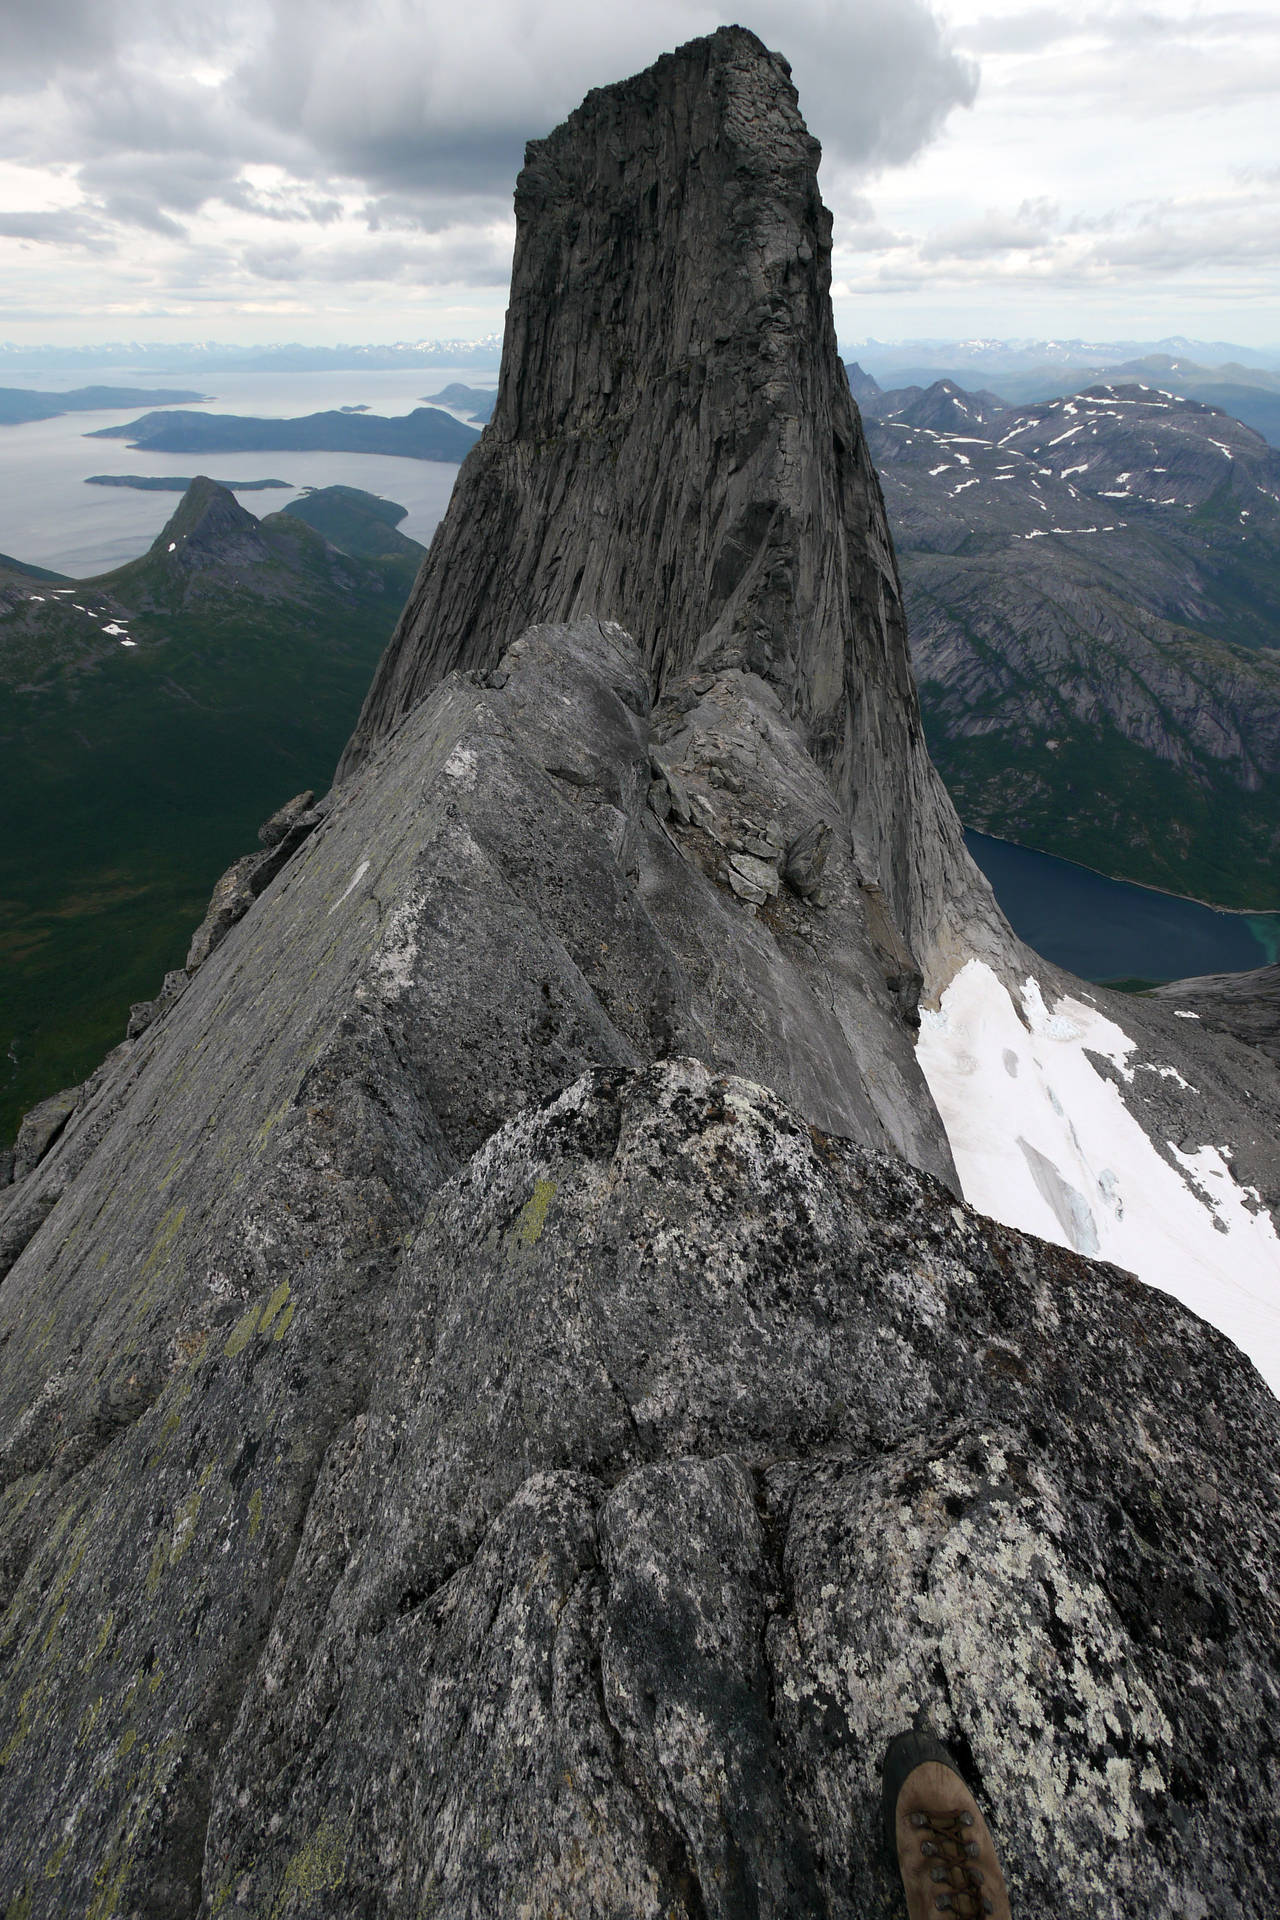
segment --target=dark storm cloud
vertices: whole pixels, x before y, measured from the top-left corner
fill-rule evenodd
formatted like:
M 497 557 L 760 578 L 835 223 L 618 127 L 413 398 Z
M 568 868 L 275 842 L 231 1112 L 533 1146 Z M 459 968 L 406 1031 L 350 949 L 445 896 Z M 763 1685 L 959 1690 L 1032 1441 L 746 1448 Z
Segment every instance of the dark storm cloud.
M 40 84 L 61 67 L 96 63 L 111 53 L 115 44 L 118 21 L 122 8 L 92 0 L 42 0 L 42 4 L 32 4 L 30 0 L 5 0 L 0 7 L 0 45 L 3 49 L 4 83 L 6 91 L 19 85 Z
M 595 17 L 576 0 L 545 0 L 533 10 L 483 2 L 470 8 L 382 0 L 375 30 L 342 0 L 276 0 L 264 44 L 238 80 L 245 103 L 255 118 L 305 142 L 322 165 L 399 192 L 422 186 L 507 193 L 528 140 L 558 122 L 590 88 L 647 65 L 660 52 L 733 16 L 790 58 L 809 122 L 840 162 L 864 168 L 904 159 L 929 140 L 951 109 L 974 99 L 976 71 L 948 48 L 937 19 L 923 0 L 862 0 L 860 5 L 776 4 L 771 0 L 725 9 L 696 0 L 672 0 Z
M 0 234 L 103 250 L 115 245 L 124 272 L 135 233 L 170 243 L 169 286 L 226 268 L 210 240 L 232 247 L 236 283 L 377 282 L 500 287 L 509 271 L 512 187 L 528 140 L 549 131 L 592 88 L 644 67 L 663 51 L 736 18 L 789 57 L 806 115 L 826 154 L 825 178 L 856 247 L 892 244 L 856 191 L 861 180 L 918 152 L 976 91 L 976 67 L 953 52 L 928 0 L 646 0 L 642 7 L 603 8 L 582 0 L 234 0 L 187 11 L 142 0 L 0 0 L 6 21 L 0 65 L 0 157 L 72 176 L 84 197 L 78 210 L 16 213 Z
M 574 0 L 481 0 L 465 8 L 438 0 L 273 0 L 250 12 L 224 7 L 222 44 L 207 17 L 162 11 L 147 0 L 55 0 L 43 7 L 7 0 L 20 24 L 15 60 L 7 38 L 0 91 L 52 83 L 58 110 L 41 118 L 49 136 L 41 158 L 83 164 L 86 189 L 119 218 L 143 202 L 175 214 L 226 194 L 244 164 L 276 163 L 321 186 L 342 179 L 382 194 L 508 196 L 527 141 L 557 123 L 589 87 L 642 67 L 664 50 L 734 15 L 791 58 L 809 121 L 840 164 L 865 169 L 906 158 L 930 138 L 953 107 L 973 100 L 975 71 L 951 51 L 926 0 L 867 0 L 839 7 L 812 0 L 721 8 L 711 0 L 653 0 L 644 8 L 597 10 Z M 220 68 L 220 86 L 183 73 L 184 62 Z M 104 166 L 132 173 L 132 185 L 116 191 L 101 179 Z

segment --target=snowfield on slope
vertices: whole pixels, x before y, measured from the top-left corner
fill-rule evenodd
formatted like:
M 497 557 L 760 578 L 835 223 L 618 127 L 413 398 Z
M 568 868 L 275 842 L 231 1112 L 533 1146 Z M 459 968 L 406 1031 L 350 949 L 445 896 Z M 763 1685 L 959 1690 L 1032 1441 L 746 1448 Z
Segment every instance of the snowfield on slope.
M 923 1011 L 918 1056 L 946 1129 L 968 1203 L 1004 1223 L 1120 1266 L 1175 1297 L 1231 1338 L 1251 1358 L 1275 1393 L 1280 1394 L 1280 1240 L 1257 1195 L 1234 1180 L 1228 1147 L 1205 1141 L 1194 1153 L 1165 1142 L 1178 1165 L 1163 1158 L 1113 1085 L 1087 1058 L 1088 1051 L 1109 1059 L 1127 1081 L 1136 1073 L 1170 1071 L 1133 1058 L 1137 1046 L 1117 1024 L 1076 998 L 1065 997 L 1050 1012 L 1033 977 L 1022 988 L 1022 1018 L 1005 986 L 985 963 L 971 959 L 946 988 L 938 1012 Z

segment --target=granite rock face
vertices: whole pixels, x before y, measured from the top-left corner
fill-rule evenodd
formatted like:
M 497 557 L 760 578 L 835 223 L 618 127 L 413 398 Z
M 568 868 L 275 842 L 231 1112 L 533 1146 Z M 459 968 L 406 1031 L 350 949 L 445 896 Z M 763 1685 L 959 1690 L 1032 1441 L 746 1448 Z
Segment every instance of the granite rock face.
M 63 1488 L 12 1584 L 2 1890 L 18 1911 L 172 1914 L 515 1913 L 858 1916 L 899 1911 L 876 1831 L 876 1767 L 888 1733 L 919 1719 L 957 1744 L 988 1803 L 1017 1909 L 1078 1916 L 1256 1915 L 1267 1900 L 1280 1626 L 1268 1573 L 1280 1544 L 1276 1404 L 1226 1341 L 1137 1282 L 981 1220 L 904 1163 L 827 1137 L 758 1086 L 678 1058 L 646 1068 L 593 1069 L 548 1105 L 500 1127 L 422 1207 L 386 1186 L 385 1129 L 310 1108 L 275 1155 L 279 1217 L 266 1217 L 263 1160 L 246 1181 L 244 1264 L 198 1338 L 190 1245 L 163 1279 L 175 1339 L 158 1398 L 105 1419 L 75 1471 L 28 1438 L 23 1491 Z M 306 1153 L 308 1122 L 317 1145 L 362 1144 L 373 1165 Z M 422 1142 L 403 1168 L 426 1191 L 433 1156 Z
M 654 697 L 696 669 L 740 668 L 770 683 L 834 786 L 865 872 L 883 886 L 896 922 L 928 972 L 944 971 L 965 927 L 987 926 L 993 950 L 1009 938 L 925 751 L 894 558 L 877 480 L 837 351 L 829 297 L 831 220 L 816 187 L 817 146 L 802 123 L 786 63 L 743 28 L 726 28 L 663 59 L 634 79 L 593 93 L 559 130 L 531 145 L 516 191 L 517 242 L 496 410 L 460 478 L 338 773 L 342 781 L 450 667 L 490 668 L 529 622 L 589 614 L 621 624 L 639 640 Z

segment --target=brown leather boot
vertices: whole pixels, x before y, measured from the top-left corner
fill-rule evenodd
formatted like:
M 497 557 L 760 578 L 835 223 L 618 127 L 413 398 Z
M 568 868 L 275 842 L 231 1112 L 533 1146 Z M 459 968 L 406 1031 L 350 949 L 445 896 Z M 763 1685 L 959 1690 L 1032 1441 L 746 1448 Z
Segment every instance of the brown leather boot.
M 937 1913 L 1010 1920 L 1010 1907 L 1004 1881 L 986 1822 L 947 1749 L 929 1736 L 906 1732 L 892 1739 L 883 1766 L 883 1801 L 887 1847 L 899 1864 L 909 1920 L 931 1920 Z

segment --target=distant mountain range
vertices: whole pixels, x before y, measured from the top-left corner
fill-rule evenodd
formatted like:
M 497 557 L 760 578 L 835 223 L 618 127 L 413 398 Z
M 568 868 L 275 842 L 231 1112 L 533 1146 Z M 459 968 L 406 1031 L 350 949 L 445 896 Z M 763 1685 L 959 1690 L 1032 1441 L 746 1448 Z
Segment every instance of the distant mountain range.
M 176 371 L 359 371 L 440 367 L 496 367 L 500 360 L 501 336 L 495 333 L 478 339 L 319 346 L 297 343 L 240 345 L 222 342 L 110 342 L 71 347 L 0 342 L 0 374 L 7 367 L 29 371 L 41 369 L 66 371 L 111 366 Z
M 901 350 L 874 360 L 866 372 L 858 361 L 860 375 L 898 391 L 926 388 L 942 377 L 963 388 L 994 388 L 1006 404 L 1061 397 L 1100 383 L 1140 382 L 1162 387 L 1179 396 L 1213 406 L 1256 428 L 1275 445 L 1280 445 L 1280 356 L 1267 363 L 1243 349 L 1200 348 L 1201 357 L 1224 351 L 1235 356 L 1219 362 L 1179 351 L 1082 348 L 1078 343 L 1037 343 L 1032 347 L 1012 351 L 993 341 L 983 353 L 974 345 L 967 356 L 962 347 L 949 357 L 937 351 L 915 358 Z
M 956 340 L 920 339 L 892 342 L 870 339 L 849 353 L 880 376 L 899 376 L 905 367 L 932 369 L 935 378 L 950 367 L 963 367 L 970 373 L 992 374 L 995 369 L 1030 370 L 1042 367 L 1084 366 L 1099 369 L 1149 355 L 1171 356 L 1215 364 L 1230 360 L 1262 369 L 1280 370 L 1280 340 L 1271 350 L 1259 350 L 1224 341 L 1203 341 L 1180 336 L 1167 336 L 1154 341 L 1125 340 L 1091 341 L 1080 338 L 1031 339 L 971 338 Z
M 1015 408 L 947 382 L 881 394 L 856 364 L 850 371 L 882 482 L 905 586 L 913 653 L 932 754 L 968 825 L 1126 878 L 1235 908 L 1280 907 L 1280 456 L 1260 435 L 1224 413 L 1143 383 L 1098 383 L 1078 395 Z
M 460 462 L 476 441 L 476 430 L 439 408 L 421 407 L 403 416 L 381 416 L 361 410 L 338 409 L 301 417 L 278 419 L 175 411 L 150 413 L 129 423 L 96 430 L 87 436 L 126 440 L 134 450 L 204 454 L 261 451 L 318 451 L 389 454 L 418 459 Z
M 406 509 L 351 488 L 322 488 L 259 520 L 210 479 L 196 479 L 148 554 L 107 575 L 80 583 L 0 557 L 0 1003 L 0 1142 L 31 1103 L 83 1073 L 123 1033 L 130 1002 L 151 996 L 165 969 L 180 966 L 213 881 L 285 795 L 325 786 L 425 550 L 397 530 Z

